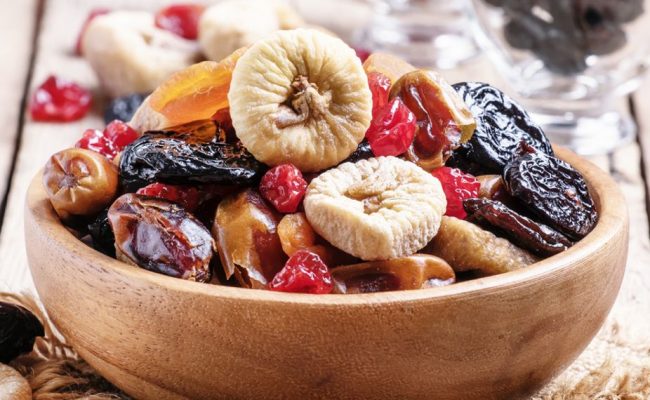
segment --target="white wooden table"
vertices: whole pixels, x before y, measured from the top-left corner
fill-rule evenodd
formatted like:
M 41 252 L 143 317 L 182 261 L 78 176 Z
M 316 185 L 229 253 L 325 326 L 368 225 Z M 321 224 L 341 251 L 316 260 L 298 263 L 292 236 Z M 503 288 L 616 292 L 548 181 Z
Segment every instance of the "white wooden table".
M 72 51 L 78 30 L 90 9 L 101 6 L 116 9 L 155 9 L 170 1 L 141 0 L 137 2 L 126 0 L 0 0 L 0 277 L 0 291 L 34 291 L 27 264 L 23 234 L 23 206 L 27 184 L 54 151 L 71 146 L 86 128 L 99 128 L 103 126 L 101 115 L 105 101 L 90 67 L 82 58 L 74 56 Z M 614 359 L 630 350 L 633 357 L 650 360 L 650 238 L 648 229 L 650 201 L 648 197 L 650 168 L 650 81 L 621 105 L 632 109 L 639 125 L 639 136 L 635 142 L 609 155 L 593 157 L 593 161 L 615 178 L 624 192 L 631 218 L 630 249 L 627 273 L 618 301 L 604 330 L 576 367 L 584 367 L 604 357 L 603 352 L 613 351 Z M 93 111 L 83 120 L 65 124 L 40 123 L 32 122 L 25 111 L 26 100 L 34 87 L 41 83 L 50 73 L 72 79 L 87 87 L 94 88 L 95 93 Z M 500 79 L 485 59 L 480 59 L 463 69 L 445 73 L 451 81 L 470 80 L 490 81 L 499 85 Z M 616 338 L 625 337 L 623 345 L 610 335 L 612 329 L 619 329 Z M 638 338 L 638 342 L 627 342 L 630 337 Z M 638 347 L 628 344 L 638 343 Z

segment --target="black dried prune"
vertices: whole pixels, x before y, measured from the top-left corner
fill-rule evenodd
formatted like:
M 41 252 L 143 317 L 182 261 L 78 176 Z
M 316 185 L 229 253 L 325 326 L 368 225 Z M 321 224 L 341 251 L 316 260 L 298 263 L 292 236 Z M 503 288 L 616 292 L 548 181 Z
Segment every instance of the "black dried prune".
M 522 148 L 514 159 L 506 166 L 503 176 L 509 194 L 518 199 L 532 212 L 544 222 L 574 240 L 579 240 L 592 230 L 598 218 L 596 209 L 586 183 L 582 175 L 567 163 L 557 158 L 536 150 L 522 142 Z
M 8 363 L 18 356 L 32 351 L 36 337 L 41 337 L 45 335 L 43 326 L 36 316 L 28 310 L 20 306 L 10 303 L 4 302 L 0 302 L 0 363 Z
M 146 94 L 133 93 L 131 94 L 115 98 L 110 103 L 105 109 L 104 118 L 105 123 L 107 124 L 116 119 L 126 122 L 130 121 L 136 111 L 143 102 L 147 96 Z
M 121 181 L 126 190 L 131 192 L 150 183 L 157 182 L 176 184 L 190 184 L 213 183 L 229 185 L 250 185 L 261 176 L 264 167 L 237 140 L 233 138 L 214 121 L 199 121 L 185 125 L 171 128 L 164 131 L 151 131 L 127 146 L 122 154 L 120 162 L 120 173 Z
M 92 240 L 93 249 L 94 248 L 102 253 L 115 258 L 115 238 L 108 220 L 108 209 L 105 209 L 97 215 L 97 216 L 88 226 L 88 230 Z
M 117 258 L 128 263 L 136 265 L 148 270 L 183 279 L 201 282 L 210 281 L 210 263 L 215 245 L 214 241 L 208 229 L 198 220 L 179 206 L 168 201 L 130 193 L 122 196 L 115 201 L 108 211 L 108 219 L 115 236 Z
M 491 230 L 496 229 L 496 233 L 500 233 L 515 244 L 541 257 L 550 256 L 563 251 L 572 246 L 572 242 L 562 234 L 543 224 L 534 221 L 510 209 L 501 202 L 482 198 L 465 199 L 463 206 L 468 215 L 468 221 L 477 223 Z
M 506 164 L 513 158 L 522 140 L 544 153 L 552 155 L 553 151 L 550 143 L 539 125 L 532 121 L 527 112 L 518 104 L 502 92 L 488 84 L 475 82 L 464 82 L 453 85 L 470 109 L 476 120 L 476 129 L 472 138 L 458 149 L 447 163 L 448 166 L 457 167 L 474 175 L 491 174 L 501 174 Z
M 340 163 L 349 162 L 357 162 L 357 161 L 374 157 L 374 156 L 369 143 L 365 138 L 358 146 L 356 150 L 347 158 Z

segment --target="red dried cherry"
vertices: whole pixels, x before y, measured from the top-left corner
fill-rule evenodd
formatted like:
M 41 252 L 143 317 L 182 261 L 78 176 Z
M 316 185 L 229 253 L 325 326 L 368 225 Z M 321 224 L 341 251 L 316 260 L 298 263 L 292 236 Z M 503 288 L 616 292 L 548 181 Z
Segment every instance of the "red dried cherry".
M 91 10 L 83 24 L 81 29 L 77 37 L 75 48 L 75 55 L 82 55 L 82 48 L 81 48 L 83 36 L 89 25 L 92 20 L 98 16 L 107 14 L 111 11 L 109 9 L 101 8 L 98 8 Z
M 375 156 L 397 156 L 406 152 L 413 142 L 417 126 L 415 116 L 400 99 L 395 98 L 382 109 L 378 113 L 373 119 L 366 133 L 366 137 Z
M 269 289 L 277 291 L 318 294 L 327 294 L 331 292 L 333 288 L 333 283 L 332 278 L 327 266 L 316 253 L 304 249 L 298 251 L 291 256 L 281 271 L 277 273 L 269 285 Z
M 29 108 L 31 116 L 34 121 L 42 121 L 65 122 L 77 120 L 85 116 L 91 106 L 92 97 L 89 91 L 74 82 L 59 78 L 51 75 L 35 91 L 30 99 Z
M 197 4 L 173 4 L 158 11 L 155 17 L 155 25 L 160 28 L 171 32 L 186 39 L 195 40 L 198 36 L 198 24 L 200 17 L 204 10 L 205 6 Z
M 89 129 L 85 131 L 81 139 L 76 143 L 75 147 L 91 150 L 99 153 L 111 160 L 129 144 L 138 138 L 138 133 L 127 124 L 118 120 L 114 120 L 102 131 L 94 129 Z
M 307 184 L 299 169 L 292 164 L 281 164 L 270 169 L 262 178 L 260 185 L 260 192 L 264 198 L 272 204 L 278 212 L 287 213 L 296 212 L 306 192 Z
M 478 197 L 478 193 L 480 188 L 480 183 L 475 177 L 456 168 L 445 167 L 443 166 L 432 171 L 432 175 L 440 181 L 447 200 L 447 207 L 445 215 L 463 219 L 467 216 L 463 206 L 463 200 Z
M 173 202 L 181 206 L 187 211 L 192 212 L 197 209 L 201 199 L 200 200 L 201 195 L 197 188 L 189 186 L 174 185 L 159 183 L 154 183 L 139 189 L 138 188 L 137 194 L 163 199 Z
M 361 61 L 362 63 L 370 56 L 371 52 L 363 48 L 355 47 L 353 47 L 354 50 L 357 56 Z
M 388 102 L 389 92 L 391 87 L 391 83 L 390 79 L 380 72 L 370 72 L 367 77 L 372 96 L 372 101 L 373 105 L 372 110 L 373 121 L 380 110 L 384 109 Z

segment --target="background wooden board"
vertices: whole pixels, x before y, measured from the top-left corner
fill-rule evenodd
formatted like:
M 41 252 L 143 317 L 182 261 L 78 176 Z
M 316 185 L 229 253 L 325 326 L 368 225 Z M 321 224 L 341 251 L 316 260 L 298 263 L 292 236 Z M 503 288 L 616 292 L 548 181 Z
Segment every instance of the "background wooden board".
M 3 11 L 0 15 L 0 59 L 7 60 L 0 65 L 0 122 L 3 128 L 0 133 L 0 198 L 7 196 L 6 211 L 0 232 L 0 290 L 20 291 L 33 289 L 25 256 L 22 225 L 24 196 L 29 181 L 53 152 L 71 146 L 86 128 L 98 128 L 103 125 L 101 114 L 105 100 L 98 89 L 93 72 L 84 60 L 71 54 L 79 28 L 89 11 L 94 7 L 154 9 L 172 1 L 145 0 L 136 3 L 125 0 L 20 0 L 0 0 Z M 627 272 L 619 298 L 611 316 L 607 330 L 618 323 L 626 335 L 650 342 L 650 267 L 650 237 L 648 225 L 648 200 L 650 168 L 650 116 L 646 112 L 650 107 L 650 80 L 630 100 L 629 105 L 633 108 L 640 128 L 638 141 L 620 149 L 610 156 L 591 157 L 595 163 L 613 175 L 623 190 L 631 217 L 630 252 Z M 21 117 L 22 99 L 51 73 L 70 78 L 94 90 L 96 94 L 93 112 L 81 121 L 67 124 L 35 123 L 26 118 L 23 127 Z M 480 58 L 461 69 L 443 73 L 452 81 L 467 80 L 485 80 L 501 86 L 503 82 L 485 58 Z M 38 5 L 43 3 L 43 12 L 36 47 L 32 47 L 32 33 L 36 25 Z M 28 85 L 28 92 L 24 91 L 32 49 L 35 53 L 33 76 Z M 6 185 L 14 156 L 13 174 L 10 188 Z M 622 106 L 629 106 L 626 98 Z M 311 9 L 311 13 L 318 14 L 317 10 Z M 19 142 L 19 149 L 13 146 Z

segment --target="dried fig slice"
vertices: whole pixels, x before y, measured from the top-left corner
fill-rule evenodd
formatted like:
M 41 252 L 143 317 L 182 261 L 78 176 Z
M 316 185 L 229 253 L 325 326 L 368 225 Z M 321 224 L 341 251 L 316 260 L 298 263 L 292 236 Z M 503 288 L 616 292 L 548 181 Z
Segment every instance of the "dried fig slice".
M 562 234 L 543 224 L 534 221 L 510 209 L 500 202 L 487 199 L 476 198 L 464 200 L 464 207 L 469 216 L 467 220 L 490 228 L 494 228 L 504 236 L 521 247 L 530 251 L 538 256 L 545 257 L 553 255 L 563 251 L 572 246 L 572 242 Z
M 127 263 L 155 272 L 192 281 L 205 282 L 210 281 L 210 263 L 215 245 L 210 233 L 198 220 L 175 203 L 131 193 L 122 196 L 115 201 L 108 211 L 108 219 L 115 236 L 115 243 L 117 258 Z
M 118 185 L 118 173 L 114 165 L 106 158 L 100 154 L 89 150 L 74 148 L 70 148 L 59 152 L 51 156 L 46 165 L 43 174 L 43 181 L 46 192 L 54 209 L 62 220 L 66 220 L 74 216 L 93 216 L 109 205 L 116 196 Z
M 219 255 L 227 280 L 234 276 L 241 286 L 251 288 L 264 288 L 283 267 L 287 259 L 277 232 L 280 215 L 267 205 L 258 192 L 252 189 L 248 189 L 225 199 L 218 206 L 212 229 L 212 234 L 216 241 Z
M 506 240 L 498 237 L 491 233 L 469 222 L 452 217 L 442 217 L 442 223 L 437 235 L 421 252 L 437 256 L 448 262 L 456 272 L 462 271 L 477 270 L 486 275 L 493 275 L 507 272 L 523 268 L 537 261 L 536 257 Z
M 455 273 L 448 263 L 439 257 L 422 254 L 416 254 L 411 256 L 381 261 L 374 261 L 337 267 L 331 270 L 335 286 L 334 292 L 346 294 L 418 289 L 426 287 L 443 286 L 455 282 Z

